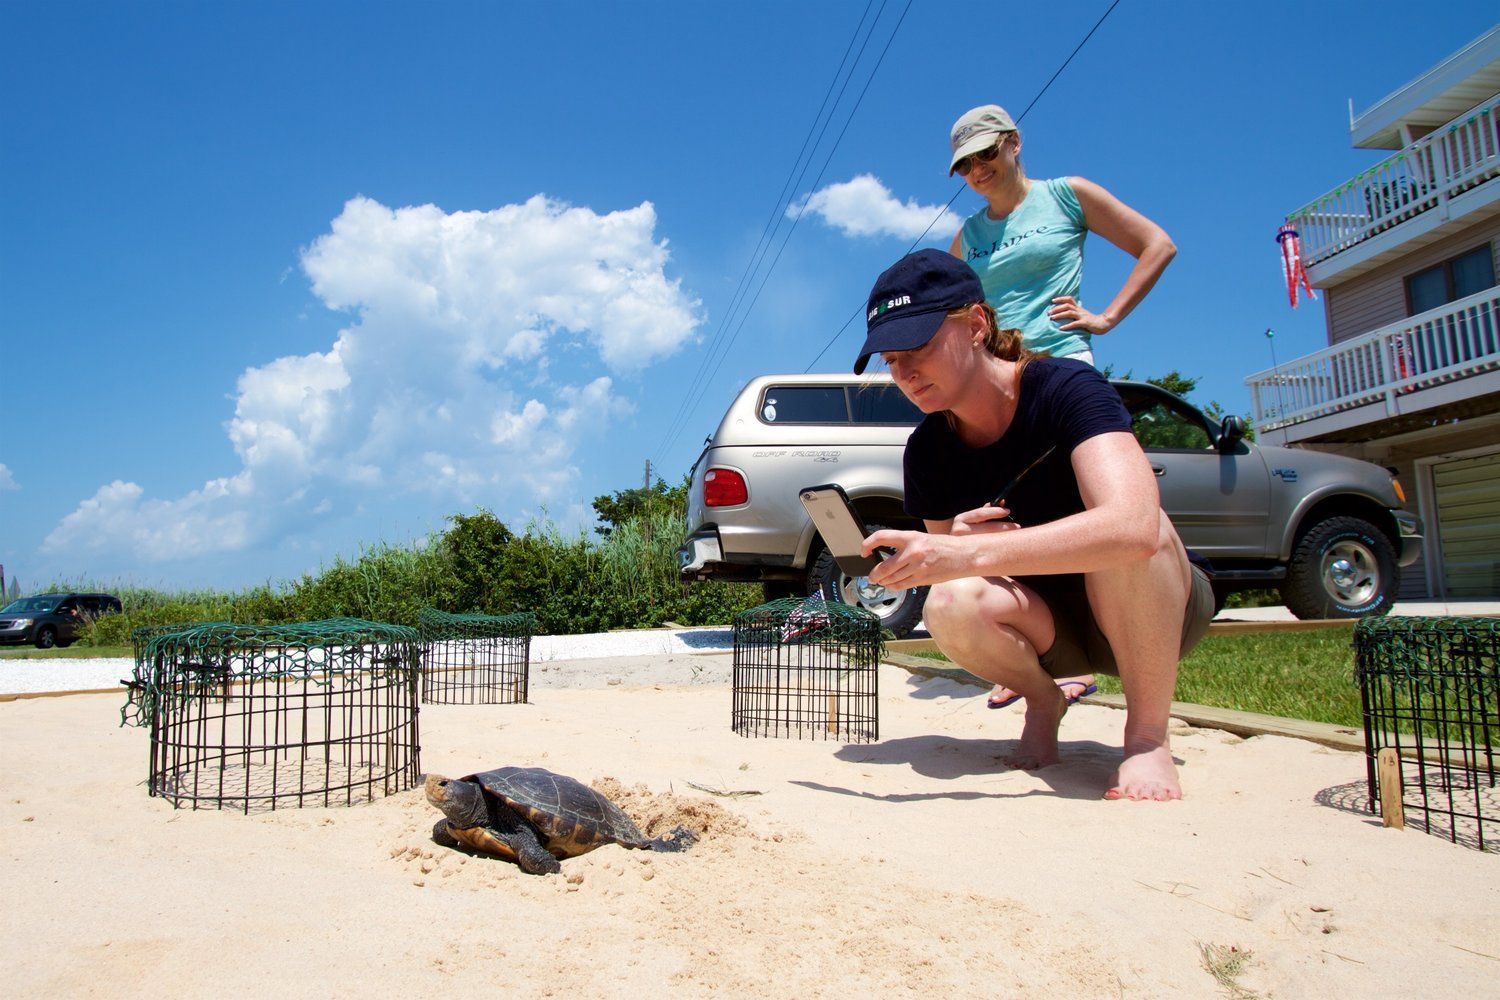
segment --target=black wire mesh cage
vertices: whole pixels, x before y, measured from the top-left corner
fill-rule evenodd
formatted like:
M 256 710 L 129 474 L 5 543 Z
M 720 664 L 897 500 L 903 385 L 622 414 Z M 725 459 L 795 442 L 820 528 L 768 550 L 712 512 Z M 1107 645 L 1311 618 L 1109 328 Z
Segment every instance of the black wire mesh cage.
M 738 613 L 733 622 L 732 728 L 739 735 L 788 738 L 831 739 L 849 743 L 878 741 L 878 665 L 884 648 L 878 619 L 868 611 L 836 602 L 826 602 L 816 595 L 809 599 L 784 598 Z
M 1500 851 L 1500 795 L 1496 783 L 1496 743 L 1500 736 L 1500 623 L 1493 619 L 1393 617 L 1360 621 L 1354 632 L 1356 674 L 1361 690 L 1366 745 L 1369 810 L 1378 813 L 1381 789 L 1376 757 L 1383 748 L 1394 748 L 1400 764 L 1401 800 L 1407 823 L 1464 845 L 1487 851 Z
M 292 807 L 350 805 L 415 787 L 420 769 L 417 690 L 419 647 L 417 630 L 347 617 L 277 626 L 249 626 L 218 622 L 145 627 L 132 633 L 136 664 L 121 722 L 150 728 L 149 794 L 167 798 L 176 807 L 236 809 L 248 812 Z
M 422 649 L 421 692 L 423 702 L 457 704 L 511 704 L 529 701 L 529 651 L 536 624 L 535 616 L 528 612 L 499 616 L 449 613 L 425 608 L 419 616 Z

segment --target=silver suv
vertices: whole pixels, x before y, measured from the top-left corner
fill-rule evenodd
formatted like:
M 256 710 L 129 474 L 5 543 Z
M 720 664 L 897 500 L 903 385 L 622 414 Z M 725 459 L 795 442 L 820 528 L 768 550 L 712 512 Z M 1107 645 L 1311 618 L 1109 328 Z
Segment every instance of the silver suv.
M 1162 504 L 1186 544 L 1212 561 L 1217 599 L 1239 589 L 1278 587 L 1288 607 L 1301 619 L 1385 614 L 1396 596 L 1400 570 L 1421 556 L 1421 522 L 1401 508 L 1400 486 L 1389 471 L 1370 463 L 1308 450 L 1258 446 L 1244 439 L 1244 422 L 1231 415 L 1220 424 L 1180 398 L 1147 382 L 1115 381 L 1160 484 Z M 801 487 L 834 481 L 843 487 L 869 527 L 921 528 L 904 510 L 902 458 L 906 439 L 921 416 L 886 375 L 861 375 L 767 375 L 752 380 L 737 396 L 694 466 L 688 502 L 687 535 L 677 554 L 683 580 L 759 581 L 769 598 L 814 592 L 873 610 L 898 637 L 910 631 L 919 620 L 926 589 L 892 592 L 840 573 L 798 499 Z

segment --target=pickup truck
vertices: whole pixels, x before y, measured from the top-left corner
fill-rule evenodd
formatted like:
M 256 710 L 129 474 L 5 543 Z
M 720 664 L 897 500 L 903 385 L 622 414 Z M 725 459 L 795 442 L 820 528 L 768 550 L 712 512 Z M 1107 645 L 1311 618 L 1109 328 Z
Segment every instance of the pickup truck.
M 1310 450 L 1258 446 L 1245 438 L 1245 426 L 1238 416 L 1216 421 L 1179 397 L 1147 382 L 1114 381 L 1132 417 L 1134 429 L 1158 478 L 1163 506 L 1187 546 L 1211 560 L 1217 601 L 1236 589 L 1276 588 L 1298 618 L 1335 618 L 1385 614 L 1396 596 L 1400 570 L 1420 557 L 1422 541 L 1419 519 L 1402 509 L 1401 486 L 1390 471 L 1367 462 Z M 736 397 L 694 465 L 688 501 L 686 537 L 677 553 L 683 581 L 717 580 L 762 582 L 767 599 L 814 592 L 871 610 L 899 637 L 919 622 L 925 589 L 891 592 L 840 572 L 798 499 L 801 487 L 832 482 L 842 486 L 869 527 L 921 528 L 904 510 L 902 457 L 907 437 L 922 416 L 886 375 L 765 375 L 754 379 Z

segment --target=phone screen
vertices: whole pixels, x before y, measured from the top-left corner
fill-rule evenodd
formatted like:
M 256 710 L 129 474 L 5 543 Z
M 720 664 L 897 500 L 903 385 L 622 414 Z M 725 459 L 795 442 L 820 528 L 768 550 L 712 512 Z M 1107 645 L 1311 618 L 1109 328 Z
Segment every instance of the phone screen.
M 803 488 L 800 494 L 801 501 L 828 548 L 843 572 L 852 576 L 867 576 L 881 560 L 879 555 L 866 556 L 861 552 L 863 542 L 868 533 L 842 488 L 834 484 Z

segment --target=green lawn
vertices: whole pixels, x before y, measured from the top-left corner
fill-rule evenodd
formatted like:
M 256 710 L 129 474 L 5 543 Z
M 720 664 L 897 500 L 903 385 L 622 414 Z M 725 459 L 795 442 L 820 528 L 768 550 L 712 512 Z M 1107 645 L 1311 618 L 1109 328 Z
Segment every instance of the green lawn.
M 1360 695 L 1353 673 L 1352 629 L 1331 628 L 1317 631 L 1274 632 L 1206 637 L 1180 666 L 1175 697 L 1179 701 L 1358 728 L 1362 726 Z M 1119 693 L 1121 688 L 1117 677 L 1098 677 L 1100 692 Z M 940 660 L 942 654 L 924 654 Z
M 49 659 L 53 658 L 64 659 L 120 657 L 133 657 L 133 649 L 128 646 L 83 646 L 75 645 L 65 649 L 59 648 L 43 650 L 30 646 L 21 646 L 0 648 L 0 659 Z

